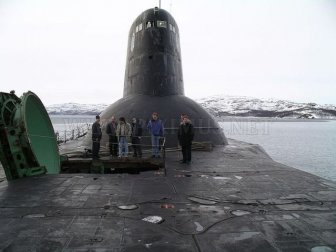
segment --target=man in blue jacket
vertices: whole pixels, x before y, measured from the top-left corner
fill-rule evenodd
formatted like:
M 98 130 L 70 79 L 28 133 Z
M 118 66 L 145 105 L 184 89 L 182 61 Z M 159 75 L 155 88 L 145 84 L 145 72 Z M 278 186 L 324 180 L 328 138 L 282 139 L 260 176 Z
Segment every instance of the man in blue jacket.
M 153 112 L 152 114 L 152 118 L 148 123 L 147 128 L 149 131 L 151 135 L 152 151 L 152 155 L 153 159 L 155 157 L 160 158 L 159 151 L 160 148 L 159 147 L 160 138 L 163 138 L 164 134 L 164 127 L 162 121 L 158 119 L 158 114 L 157 112 Z

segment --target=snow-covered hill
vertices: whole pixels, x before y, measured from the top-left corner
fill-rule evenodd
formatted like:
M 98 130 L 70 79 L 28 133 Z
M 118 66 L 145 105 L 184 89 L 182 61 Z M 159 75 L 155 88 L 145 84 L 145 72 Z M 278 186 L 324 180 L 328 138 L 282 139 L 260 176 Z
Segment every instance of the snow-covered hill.
M 48 106 L 46 106 L 47 112 L 51 115 L 96 115 L 101 113 L 108 105 L 106 104 L 89 104 L 69 103 L 66 103 L 62 104 L 56 104 Z
M 249 97 L 237 96 L 229 96 L 219 95 L 217 96 L 208 97 L 196 100 L 203 107 L 215 116 L 241 116 L 264 117 L 293 118 L 313 118 L 336 119 L 336 105 L 319 105 L 315 103 L 298 103 L 286 100 L 268 99 L 261 99 Z M 66 103 L 64 104 L 58 104 L 47 106 L 48 113 L 52 115 L 97 115 L 109 106 L 106 104 L 88 104 Z
M 212 114 L 216 116 L 242 116 L 265 117 L 292 118 L 313 118 L 336 119 L 336 105 L 319 105 L 315 103 L 298 103 L 286 100 L 268 99 L 261 99 L 249 97 L 237 96 L 229 96 L 219 95 L 217 96 L 208 97 L 196 100 L 198 103 Z

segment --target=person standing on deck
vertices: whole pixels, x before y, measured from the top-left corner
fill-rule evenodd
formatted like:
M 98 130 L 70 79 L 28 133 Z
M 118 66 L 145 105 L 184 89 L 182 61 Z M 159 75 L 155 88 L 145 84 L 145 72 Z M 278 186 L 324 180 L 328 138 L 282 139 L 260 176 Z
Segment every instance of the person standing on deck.
M 133 153 L 133 157 L 137 157 L 141 158 L 142 156 L 141 140 L 142 132 L 142 125 L 139 120 L 140 119 L 133 118 L 132 121 L 132 139 Z
M 109 148 L 111 157 L 116 157 L 118 154 L 118 140 L 116 135 L 117 123 L 114 116 L 113 117 L 112 115 L 111 120 L 107 125 L 106 130 L 107 135 L 108 133 L 109 139 Z
M 100 142 L 102 135 L 102 133 L 100 123 L 100 117 L 98 114 L 96 117 L 96 121 L 93 123 L 92 128 L 92 155 L 93 159 L 97 159 L 99 158 Z
M 194 131 L 193 126 L 187 115 L 183 115 L 183 120 L 179 127 L 178 134 L 178 141 L 182 148 L 182 151 L 183 159 L 181 163 L 185 163 L 190 164 L 191 160 L 191 149 L 192 143 L 194 136 Z
M 131 127 L 129 123 L 127 123 L 124 117 L 120 117 L 119 120 L 119 122 L 117 126 L 117 130 L 116 134 L 118 138 L 119 146 L 119 154 L 118 156 L 119 158 L 124 157 L 128 157 L 128 139 L 131 135 Z
M 164 129 L 163 122 L 159 119 L 158 118 L 158 114 L 157 112 L 153 112 L 152 114 L 152 118 L 148 123 L 147 128 L 149 131 L 151 135 L 152 151 L 152 158 L 160 158 L 159 152 L 160 146 L 159 147 L 160 139 L 161 138 L 163 138 L 164 134 Z

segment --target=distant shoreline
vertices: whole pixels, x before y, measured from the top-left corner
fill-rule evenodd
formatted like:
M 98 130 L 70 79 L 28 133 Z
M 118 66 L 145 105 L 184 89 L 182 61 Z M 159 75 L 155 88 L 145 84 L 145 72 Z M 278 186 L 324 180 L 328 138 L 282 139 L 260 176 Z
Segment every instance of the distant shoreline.
M 67 114 L 52 113 L 48 113 L 49 116 L 59 117 L 64 116 L 69 117 L 74 116 L 79 117 L 81 116 L 86 117 L 90 117 L 94 118 L 97 114 L 101 114 L 99 113 L 93 113 L 89 114 L 91 113 L 80 114 L 76 113 L 72 114 L 66 113 Z
M 330 118 L 309 119 L 307 118 L 286 118 L 266 117 L 255 117 L 235 116 L 214 116 L 217 121 L 256 121 L 261 122 L 259 121 L 274 122 L 321 122 L 332 121 L 336 121 L 336 119 Z M 94 119 L 95 115 L 89 114 L 49 114 L 49 116 L 54 117 L 65 117 L 69 118 L 73 117 L 78 118 L 83 117 L 88 118 L 92 117 Z
M 224 116 L 220 117 L 215 117 L 219 122 L 228 121 L 256 121 L 261 122 L 259 121 L 274 122 L 321 122 L 332 121 L 336 121 L 336 119 L 312 119 L 300 118 L 302 119 L 294 118 L 284 118 L 264 117 L 254 117 L 230 116 Z

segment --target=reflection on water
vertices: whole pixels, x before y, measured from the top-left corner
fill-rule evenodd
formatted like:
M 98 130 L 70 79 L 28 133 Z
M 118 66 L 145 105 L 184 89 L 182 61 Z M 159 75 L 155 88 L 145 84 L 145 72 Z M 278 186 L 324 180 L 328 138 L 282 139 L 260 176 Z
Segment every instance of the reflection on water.
M 324 121 L 290 121 L 272 120 L 274 121 L 240 119 L 230 119 L 231 121 L 219 122 L 227 137 L 243 141 L 261 145 L 274 160 L 279 162 L 322 177 L 336 181 L 336 120 Z

